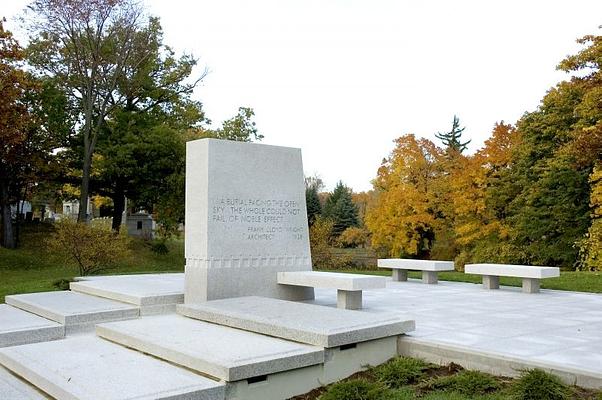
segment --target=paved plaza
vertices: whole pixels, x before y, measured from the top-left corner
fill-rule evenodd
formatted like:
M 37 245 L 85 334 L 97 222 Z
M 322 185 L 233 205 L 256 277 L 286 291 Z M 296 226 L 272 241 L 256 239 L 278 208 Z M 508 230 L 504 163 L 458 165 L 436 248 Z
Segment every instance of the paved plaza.
M 416 330 L 408 334 L 404 339 L 409 347 L 425 344 L 441 350 L 455 349 L 507 359 L 563 370 L 580 370 L 602 378 L 602 303 L 602 295 L 563 291 L 543 290 L 538 294 L 523 294 L 519 288 L 503 287 L 499 290 L 484 290 L 481 285 L 455 282 L 441 282 L 437 285 L 426 285 L 417 280 L 403 282 L 388 281 L 386 289 L 364 291 L 364 312 L 395 312 L 416 321 Z M 315 304 L 336 306 L 336 292 L 317 288 Z

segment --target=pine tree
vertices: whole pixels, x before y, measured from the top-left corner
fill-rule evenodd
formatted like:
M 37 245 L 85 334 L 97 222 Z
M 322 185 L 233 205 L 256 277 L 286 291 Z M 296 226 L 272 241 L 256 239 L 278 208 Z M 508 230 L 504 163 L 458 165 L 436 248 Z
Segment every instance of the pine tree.
M 454 114 L 453 120 L 452 127 L 451 131 L 443 133 L 436 133 L 435 136 L 442 141 L 443 144 L 449 149 L 454 150 L 460 153 L 467 149 L 467 145 L 472 141 L 470 140 L 463 143 L 460 140 L 465 127 L 460 128 L 459 118 Z
M 318 193 L 318 185 L 308 185 L 305 190 L 307 213 L 308 223 L 310 227 L 312 226 L 318 216 L 321 216 L 322 210 Z
M 334 190 L 327 200 L 324 207 L 323 214 L 325 217 L 333 221 L 333 236 L 338 237 L 346 228 L 359 225 L 358 218 L 358 211 L 352 199 L 352 190 L 339 181 Z

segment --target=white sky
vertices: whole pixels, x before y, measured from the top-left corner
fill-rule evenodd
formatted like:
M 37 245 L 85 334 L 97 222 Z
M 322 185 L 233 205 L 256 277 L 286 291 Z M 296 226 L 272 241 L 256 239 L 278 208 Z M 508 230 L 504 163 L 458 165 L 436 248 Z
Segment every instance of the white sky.
M 449 130 L 454 113 L 466 128 L 464 136 L 473 140 L 468 150 L 474 151 L 488 138 L 495 121 L 515 122 L 524 112 L 534 110 L 545 91 L 566 76 L 554 68 L 561 59 L 579 49 L 575 39 L 586 34 L 602 34 L 602 0 L 546 1 L 506 1 L 281 0 L 146 0 L 151 13 L 160 17 L 165 33 L 165 42 L 179 52 L 186 51 L 200 58 L 200 70 L 206 66 L 211 72 L 194 95 L 203 102 L 207 115 L 216 123 L 235 115 L 240 105 L 255 109 L 257 126 L 265 136 L 264 143 L 302 148 L 306 175 L 318 174 L 330 189 L 340 179 L 357 191 L 369 189 L 381 161 L 393 148 L 393 139 L 407 132 L 435 140 L 434 132 Z M 8 29 L 16 29 L 16 22 L 9 20 L 27 4 L 26 0 L 0 0 L 0 14 L 9 18 Z

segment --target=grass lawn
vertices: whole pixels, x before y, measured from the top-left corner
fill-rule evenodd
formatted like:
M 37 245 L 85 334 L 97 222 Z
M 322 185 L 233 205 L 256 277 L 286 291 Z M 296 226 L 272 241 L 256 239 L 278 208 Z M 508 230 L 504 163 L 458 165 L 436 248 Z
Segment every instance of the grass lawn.
M 19 249 L 11 250 L 0 248 L 0 303 L 4 302 L 4 295 L 56 290 L 61 289 L 53 284 L 58 281 L 64 279 L 68 280 L 78 275 L 76 266 L 46 251 L 44 243 L 49 234 L 50 228 L 42 226 L 36 227 L 26 227 L 22 239 L 22 245 Z M 150 272 L 184 272 L 184 240 L 173 240 L 168 243 L 169 253 L 165 255 L 156 254 L 141 240 L 134 240 L 131 245 L 132 253 L 113 269 L 105 273 L 110 274 L 126 274 Z
M 78 275 L 75 265 L 69 263 L 46 251 L 44 244 L 52 228 L 42 225 L 25 227 L 22 236 L 22 246 L 16 250 L 0 249 L 0 303 L 4 301 L 4 295 L 55 290 L 61 289 L 54 283 L 65 279 L 69 280 Z M 165 255 L 155 254 L 143 240 L 133 240 L 131 247 L 133 253 L 113 269 L 105 273 L 110 274 L 125 274 L 151 272 L 182 272 L 184 268 L 184 241 L 180 239 L 168 242 L 169 253 Z M 562 271 L 561 277 L 541 280 L 542 288 L 599 293 L 602 293 L 602 272 L 586 272 Z M 480 283 L 482 277 L 458 272 L 444 272 L 439 274 L 440 280 Z M 337 272 L 345 272 L 389 276 L 390 270 L 337 270 Z M 375 262 L 375 258 L 364 249 L 350 249 L 354 257 Z M 501 277 L 500 281 L 502 285 L 521 286 L 521 279 Z M 410 278 L 420 278 L 420 272 L 409 272 Z M 350 252 L 346 249 L 339 249 L 340 253 Z

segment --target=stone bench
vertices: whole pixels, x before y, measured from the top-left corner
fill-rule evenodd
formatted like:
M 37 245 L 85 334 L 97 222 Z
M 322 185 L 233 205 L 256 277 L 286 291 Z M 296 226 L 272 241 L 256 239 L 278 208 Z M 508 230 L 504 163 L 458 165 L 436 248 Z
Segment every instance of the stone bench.
M 345 309 L 362 309 L 362 290 L 371 289 L 385 288 L 386 284 L 386 280 L 382 277 L 366 275 L 311 271 L 301 271 L 299 272 L 278 272 L 277 283 L 284 285 L 300 286 L 318 288 L 326 288 L 337 289 L 337 307 Z
M 438 272 L 445 271 L 454 271 L 454 263 L 450 261 L 416 260 L 412 259 L 378 259 L 377 264 L 379 268 L 392 269 L 392 277 L 393 281 L 407 281 L 408 276 L 407 273 L 408 270 L 415 270 L 422 271 L 422 282 L 428 284 L 438 284 Z
M 537 293 L 540 289 L 540 280 L 546 278 L 558 277 L 560 274 L 559 268 L 553 267 L 544 267 L 520 265 L 494 264 L 466 264 L 464 273 L 471 274 L 483 275 L 483 287 L 486 289 L 499 289 L 499 277 L 502 276 L 522 278 L 522 291 L 525 293 Z

